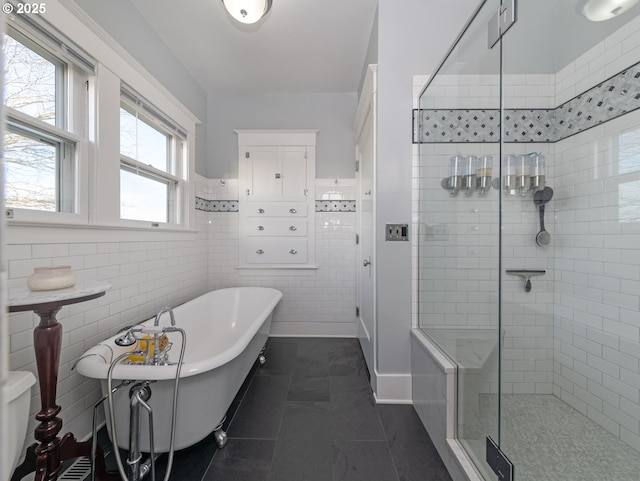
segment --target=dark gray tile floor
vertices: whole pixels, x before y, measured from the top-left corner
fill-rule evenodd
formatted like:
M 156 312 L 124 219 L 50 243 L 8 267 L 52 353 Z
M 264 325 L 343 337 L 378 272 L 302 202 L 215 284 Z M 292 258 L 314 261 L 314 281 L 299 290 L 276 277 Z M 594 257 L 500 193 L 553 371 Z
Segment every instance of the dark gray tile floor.
M 267 344 L 266 365 L 259 367 L 255 366 L 232 404 L 226 424 L 228 443 L 223 449 L 217 449 L 212 435 L 190 448 L 176 452 L 170 481 L 451 481 L 450 477 L 412 405 L 376 405 L 370 389 L 364 360 L 357 340 L 329 338 L 271 338 Z M 163 479 L 166 463 L 165 456 L 158 461 L 156 479 Z

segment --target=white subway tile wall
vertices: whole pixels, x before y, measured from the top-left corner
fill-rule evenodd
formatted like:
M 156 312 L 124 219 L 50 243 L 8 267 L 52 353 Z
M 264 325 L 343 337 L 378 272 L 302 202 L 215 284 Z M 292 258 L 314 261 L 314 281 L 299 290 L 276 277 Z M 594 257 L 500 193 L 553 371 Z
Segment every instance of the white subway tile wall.
M 62 406 L 63 433 L 70 431 L 80 438 L 90 435 L 92 408 L 100 396 L 98 383 L 72 371 L 73 363 L 90 347 L 116 333 L 121 327 L 150 318 L 164 305 L 174 306 L 212 289 L 240 285 L 256 285 L 277 287 L 284 292 L 284 298 L 275 315 L 273 331 L 283 335 L 355 335 L 355 212 L 317 213 L 318 268 L 311 275 L 299 276 L 268 272 L 247 276 L 237 270 L 237 212 L 207 212 L 196 210 L 196 233 L 192 241 L 67 243 L 61 244 L 15 244 L 7 246 L 10 287 L 24 286 L 34 267 L 53 265 L 71 265 L 79 281 L 106 280 L 113 285 L 105 296 L 95 300 L 62 308 L 57 317 L 64 325 L 56 401 Z M 28 312 L 10 314 L 10 369 L 36 372 L 32 336 L 33 329 L 38 323 L 38 317 Z M 196 196 L 207 199 L 238 199 L 238 179 L 219 180 L 196 176 Z M 338 179 L 338 184 L 318 179 L 318 192 L 343 192 L 345 200 L 355 198 L 354 179 Z M 35 385 L 30 408 L 33 416 L 40 408 L 39 388 Z M 33 433 L 36 423 L 32 416 L 29 432 Z M 34 441 L 30 433 L 26 446 Z
M 33 267 L 55 265 L 71 265 L 79 281 L 106 280 L 113 286 L 103 297 L 79 304 L 63 307 L 57 316 L 63 327 L 62 345 L 57 391 L 57 403 L 63 408 L 60 415 L 64 422 L 63 433 L 70 431 L 82 438 L 90 434 L 93 404 L 100 398 L 99 384 L 72 371 L 73 364 L 87 349 L 117 332 L 120 327 L 151 318 L 163 305 L 177 305 L 208 290 L 207 247 L 206 216 L 196 213 L 196 224 L 199 232 L 191 242 L 121 242 L 8 245 L 9 287 L 23 287 L 26 283 L 26 277 L 33 272 Z M 36 372 L 32 333 L 39 320 L 32 312 L 10 314 L 10 369 Z M 33 416 L 41 408 L 38 384 L 32 390 L 31 412 Z M 27 445 L 33 442 L 32 432 L 37 424 L 32 415 Z
M 476 192 L 467 197 L 460 191 L 456 197 L 440 187 L 440 179 L 447 175 L 449 157 L 453 155 L 493 155 L 496 173 L 498 158 L 496 144 L 422 144 L 421 148 L 423 167 L 420 171 L 420 192 L 423 209 L 419 227 L 418 251 L 422 252 L 417 274 L 421 289 L 418 295 L 419 323 L 422 327 L 438 328 L 453 327 L 498 329 L 498 192 L 492 189 L 483 197 Z M 503 359 L 503 392 L 550 394 L 553 388 L 553 250 L 536 246 L 535 238 L 539 228 L 538 208 L 534 205 L 532 194 L 525 196 L 505 196 L 503 203 L 503 294 L 502 325 L 504 332 Z M 538 269 L 546 271 L 545 275 L 531 278 L 532 290 L 526 293 L 522 279 L 504 274 L 505 269 Z M 508 153 L 523 154 L 540 148 L 539 144 L 519 144 L 508 144 Z M 554 201 L 547 205 L 546 229 L 554 233 L 553 211 Z M 548 175 L 552 176 L 551 155 L 547 153 Z
M 356 336 L 355 313 L 355 245 L 356 219 L 355 212 L 316 212 L 316 251 L 318 269 L 306 271 L 238 269 L 238 214 L 211 212 L 210 217 L 210 285 L 213 289 L 225 286 L 258 285 L 280 289 L 285 294 L 277 309 L 272 326 L 272 332 L 281 335 L 309 335 Z M 355 199 L 355 179 L 316 179 L 316 199 L 347 200 Z M 237 183 L 227 182 L 224 186 L 215 178 L 210 181 L 211 188 L 208 199 L 238 199 Z
M 555 257 L 563 261 L 556 263 L 556 291 L 554 353 L 554 394 L 640 451 L 640 261 L 638 254 L 638 241 L 640 237 L 640 217 L 637 212 L 639 183 L 637 162 L 631 171 L 626 170 L 623 146 L 629 131 L 640 138 L 640 113 L 636 111 L 560 142 L 557 146 L 556 160 L 557 164 L 556 217 L 555 227 L 557 238 Z M 635 198 L 629 198 L 629 189 L 636 191 Z M 630 210 L 629 202 L 635 203 L 635 209 Z

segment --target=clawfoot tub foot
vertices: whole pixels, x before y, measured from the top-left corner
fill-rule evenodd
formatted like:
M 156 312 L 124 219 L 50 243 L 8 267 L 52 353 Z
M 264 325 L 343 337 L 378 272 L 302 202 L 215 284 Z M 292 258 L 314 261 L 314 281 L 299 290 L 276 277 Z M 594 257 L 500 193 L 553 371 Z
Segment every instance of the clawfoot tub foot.
M 258 357 L 258 360 L 261 366 L 265 364 L 266 362 L 266 358 L 264 354 L 266 350 L 266 346 L 262 348 Z
M 220 449 L 224 447 L 228 441 L 227 434 L 222 428 L 220 428 L 214 431 L 214 437 L 217 445 Z
M 227 434 L 223 429 L 223 425 L 226 420 L 226 415 L 214 429 L 214 438 L 219 449 L 223 448 L 226 444 L 228 439 Z

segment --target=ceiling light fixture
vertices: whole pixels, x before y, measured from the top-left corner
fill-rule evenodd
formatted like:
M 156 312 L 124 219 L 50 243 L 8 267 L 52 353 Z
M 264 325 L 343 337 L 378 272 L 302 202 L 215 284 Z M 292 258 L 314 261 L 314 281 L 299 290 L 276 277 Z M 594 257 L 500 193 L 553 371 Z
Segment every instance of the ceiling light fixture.
M 272 4 L 272 0 L 221 0 L 226 9 L 233 18 L 242 23 L 249 24 L 257 23 L 270 9 Z
M 582 10 L 583 15 L 588 19 L 596 22 L 608 20 L 617 16 L 625 12 L 635 5 L 639 0 L 588 0 Z

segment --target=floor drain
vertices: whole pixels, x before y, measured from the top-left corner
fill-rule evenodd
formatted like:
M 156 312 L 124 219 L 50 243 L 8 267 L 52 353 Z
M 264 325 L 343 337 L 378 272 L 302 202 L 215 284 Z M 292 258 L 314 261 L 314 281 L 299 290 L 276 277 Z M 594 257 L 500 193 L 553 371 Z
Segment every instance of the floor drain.
M 58 481 L 83 481 L 90 475 L 91 471 L 91 465 L 90 458 L 82 457 L 77 459 L 58 477 Z

